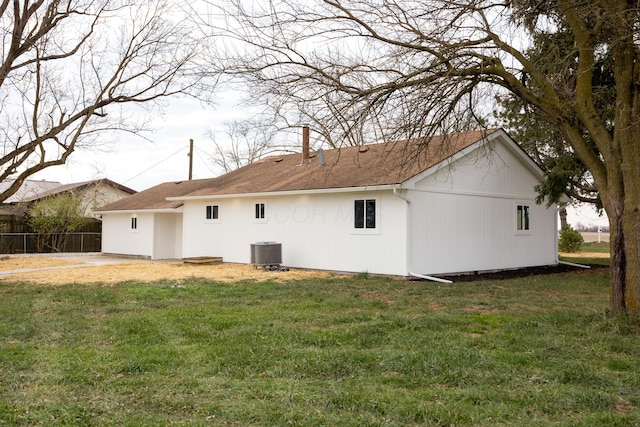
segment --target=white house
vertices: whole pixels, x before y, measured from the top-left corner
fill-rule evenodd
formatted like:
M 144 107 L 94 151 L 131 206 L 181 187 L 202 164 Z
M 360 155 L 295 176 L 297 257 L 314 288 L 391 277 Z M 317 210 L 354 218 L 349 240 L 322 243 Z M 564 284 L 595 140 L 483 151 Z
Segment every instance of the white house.
M 103 207 L 103 253 L 140 256 L 155 259 L 216 256 L 227 262 L 251 263 L 251 243 L 269 241 L 281 243 L 282 264 L 290 267 L 409 276 L 516 268 L 557 264 L 557 211 L 535 203 L 536 195 L 534 188 L 543 178 L 543 172 L 504 131 L 498 129 L 457 134 L 425 140 L 415 140 L 320 151 L 312 154 L 272 156 L 217 178 L 162 184 Z
M 82 198 L 82 205 L 85 216 L 89 217 L 93 215 L 96 209 L 107 204 L 121 199 L 137 192 L 130 188 L 106 178 L 55 186 L 47 190 L 23 199 L 23 203 L 31 203 L 48 198 L 54 198 L 58 195 L 66 193 L 72 193 L 77 195 Z
M 72 193 L 80 198 L 85 217 L 92 217 L 95 209 L 133 194 L 135 190 L 105 178 L 95 180 L 65 184 L 49 181 L 25 180 L 16 193 L 9 197 L 0 204 L 0 215 L 23 217 L 31 205 L 39 201 L 47 199 L 52 199 L 64 194 Z M 15 180 L 6 180 L 0 183 L 0 191 L 7 189 L 14 184 Z

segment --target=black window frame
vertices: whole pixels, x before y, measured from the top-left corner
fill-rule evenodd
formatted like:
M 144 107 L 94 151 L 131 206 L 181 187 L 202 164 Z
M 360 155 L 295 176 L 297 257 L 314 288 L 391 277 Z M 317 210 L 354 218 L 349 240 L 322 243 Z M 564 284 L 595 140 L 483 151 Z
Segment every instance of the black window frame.
M 370 229 L 368 230 L 375 229 L 377 225 L 376 212 L 376 199 L 356 199 L 354 202 L 354 228 L 363 230 Z
M 255 219 L 258 220 L 262 220 L 266 219 L 266 204 L 261 202 L 262 203 L 255 203 Z
M 518 203 L 516 206 L 516 231 L 521 232 L 530 231 L 531 227 L 531 210 L 530 205 L 522 203 Z
M 218 220 L 219 218 L 219 205 L 206 205 L 205 210 L 205 219 L 208 220 Z

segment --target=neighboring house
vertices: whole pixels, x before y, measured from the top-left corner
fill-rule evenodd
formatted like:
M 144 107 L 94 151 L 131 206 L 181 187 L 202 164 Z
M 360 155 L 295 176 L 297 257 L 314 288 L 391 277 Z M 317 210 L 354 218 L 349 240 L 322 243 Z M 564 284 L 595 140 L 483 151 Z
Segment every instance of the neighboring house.
M 407 276 L 517 268 L 557 264 L 557 210 L 534 203 L 537 195 L 533 187 L 544 179 L 542 171 L 503 130 L 476 131 L 433 138 L 426 148 L 416 140 L 336 149 L 305 155 L 286 155 L 269 157 L 217 178 L 161 184 L 101 208 L 103 223 L 103 252 L 159 259 L 202 257 L 222 257 L 225 262 L 251 263 L 250 245 L 257 242 L 270 241 L 281 243 L 283 264 L 291 267 Z
M 25 180 L 16 193 L 10 196 L 0 204 L 0 215 L 13 215 L 22 216 L 25 210 L 24 201 L 30 199 L 62 185 L 60 182 L 41 180 Z M 0 182 L 0 193 L 8 188 L 16 181 L 12 179 L 7 179 L 7 180 Z
M 95 180 L 62 185 L 60 182 L 26 180 L 17 192 L 2 203 L 0 210 L 2 213 L 20 216 L 24 215 L 29 206 L 37 201 L 52 197 L 63 193 L 72 192 L 82 197 L 86 217 L 92 216 L 94 210 L 102 206 L 116 201 L 135 193 L 136 191 L 108 179 L 99 179 Z M 10 181 L 4 181 L 0 186 L 7 187 L 12 184 Z
M 71 192 L 82 197 L 82 203 L 86 217 L 94 216 L 94 211 L 103 206 L 124 198 L 136 193 L 136 191 L 123 185 L 108 179 L 107 178 L 88 181 L 61 185 L 44 192 L 23 200 L 27 204 L 40 200 L 53 197 L 59 194 Z

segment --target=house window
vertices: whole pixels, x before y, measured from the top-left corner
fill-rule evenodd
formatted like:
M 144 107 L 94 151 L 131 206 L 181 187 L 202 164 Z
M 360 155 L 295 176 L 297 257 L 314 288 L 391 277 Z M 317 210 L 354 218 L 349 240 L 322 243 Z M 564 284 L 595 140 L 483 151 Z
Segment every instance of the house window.
M 255 218 L 261 220 L 265 219 L 265 204 L 263 203 L 256 203 L 255 206 Z
M 526 231 L 530 230 L 530 205 L 518 204 L 516 207 L 516 231 Z
M 355 200 L 354 209 L 354 227 L 357 229 L 376 229 L 376 199 L 366 199 L 364 200 Z
M 219 219 L 219 206 L 217 205 L 207 205 L 206 208 L 205 218 L 208 220 L 215 220 Z
M 137 224 L 138 226 L 137 217 L 132 217 L 131 220 L 131 230 L 137 230 Z

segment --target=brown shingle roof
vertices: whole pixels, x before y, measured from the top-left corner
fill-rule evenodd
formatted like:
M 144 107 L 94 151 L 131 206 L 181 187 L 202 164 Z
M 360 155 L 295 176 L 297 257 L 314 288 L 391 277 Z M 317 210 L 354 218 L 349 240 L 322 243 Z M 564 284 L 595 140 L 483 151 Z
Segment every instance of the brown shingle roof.
M 399 184 L 471 145 L 494 131 L 475 131 L 432 138 L 425 147 L 424 140 L 412 140 L 327 150 L 324 152 L 325 164 L 320 166 L 316 154 L 307 162 L 303 162 L 300 154 L 280 156 L 271 156 L 212 180 L 211 185 L 189 193 L 188 196 L 222 195 L 322 189 L 360 187 Z
M 196 190 L 209 185 L 211 179 L 202 179 L 198 180 L 175 182 L 169 182 L 158 185 L 119 200 L 104 206 L 97 210 L 96 212 L 116 210 L 131 210 L 154 209 L 176 209 L 184 204 L 180 201 L 168 201 L 166 197 L 173 197 L 182 196 Z
M 425 145 L 425 139 L 419 139 L 328 150 L 324 151 L 325 164 L 320 165 L 317 152 L 311 158 L 303 163 L 301 154 L 268 157 L 216 178 L 176 183 L 167 183 L 159 185 L 103 207 L 100 211 L 175 208 L 181 206 L 181 200 L 166 200 L 167 196 L 172 198 L 312 190 L 376 186 L 400 184 L 432 166 L 437 164 L 494 132 L 496 130 L 474 131 L 433 138 Z

